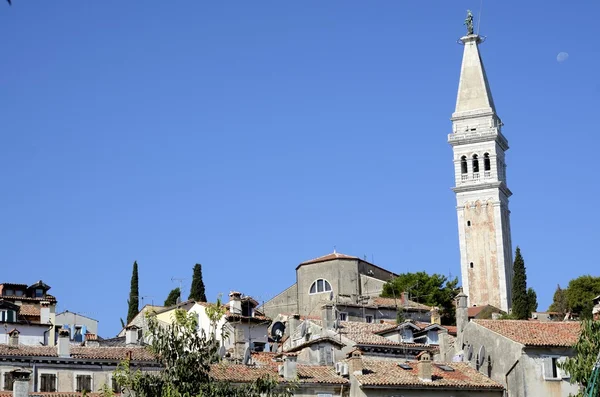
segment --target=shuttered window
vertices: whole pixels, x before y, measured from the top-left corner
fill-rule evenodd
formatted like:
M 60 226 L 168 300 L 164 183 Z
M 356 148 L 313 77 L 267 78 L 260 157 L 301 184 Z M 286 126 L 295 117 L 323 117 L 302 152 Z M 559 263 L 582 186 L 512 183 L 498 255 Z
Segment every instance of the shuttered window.
M 563 376 L 560 370 L 557 365 L 560 359 L 559 357 L 545 356 L 547 357 L 543 357 L 543 376 L 545 380 L 561 380 Z
M 14 381 L 12 373 L 9 372 L 5 372 L 4 375 L 4 388 L 2 388 L 6 391 L 12 391 L 13 389 L 13 385 Z
M 121 391 L 119 386 L 117 382 L 117 379 L 113 377 L 111 381 L 112 391 L 115 393 L 120 393 Z
M 54 374 L 41 374 L 40 377 L 40 392 L 56 392 L 56 375 Z
M 81 392 L 84 390 L 91 392 L 92 390 L 92 379 L 91 375 L 77 375 L 76 378 L 76 392 Z

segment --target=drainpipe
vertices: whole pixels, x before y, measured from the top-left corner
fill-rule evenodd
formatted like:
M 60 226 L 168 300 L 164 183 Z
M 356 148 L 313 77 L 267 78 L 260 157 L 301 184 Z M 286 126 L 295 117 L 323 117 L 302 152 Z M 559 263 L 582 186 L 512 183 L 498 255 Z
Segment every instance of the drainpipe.
M 519 362 L 518 358 L 505 375 L 506 390 L 505 395 L 506 396 L 508 396 L 509 383 L 508 382 L 508 377 L 513 370 L 517 365 Z
M 34 392 L 37 392 L 38 390 L 38 385 L 37 366 L 35 362 L 34 360 L 33 367 L 33 388 Z

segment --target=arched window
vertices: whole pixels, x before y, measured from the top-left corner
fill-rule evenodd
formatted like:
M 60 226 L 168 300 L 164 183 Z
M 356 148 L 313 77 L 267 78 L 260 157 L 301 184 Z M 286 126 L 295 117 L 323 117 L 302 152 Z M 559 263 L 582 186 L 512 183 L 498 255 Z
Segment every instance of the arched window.
M 484 156 L 484 171 L 490 171 L 491 169 L 491 165 L 490 160 L 489 153 L 485 153 Z
M 327 280 L 323 279 L 317 279 L 317 280 L 313 282 L 310 288 L 310 293 L 313 294 L 319 293 L 328 292 L 332 290 L 330 283 Z
M 466 174 L 468 173 L 467 164 L 467 158 L 466 156 L 462 156 L 461 159 L 461 172 L 462 174 Z
M 478 173 L 479 171 L 479 167 L 478 156 L 479 155 L 475 154 L 472 156 L 473 166 L 473 171 L 474 173 Z

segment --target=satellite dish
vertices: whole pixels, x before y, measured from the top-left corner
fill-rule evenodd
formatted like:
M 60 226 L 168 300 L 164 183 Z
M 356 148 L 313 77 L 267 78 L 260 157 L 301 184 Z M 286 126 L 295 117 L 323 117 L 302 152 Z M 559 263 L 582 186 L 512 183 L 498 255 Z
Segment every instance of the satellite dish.
M 271 336 L 273 340 L 277 342 L 281 340 L 284 336 L 285 326 L 282 322 L 278 321 L 273 324 L 273 325 L 271 329 Z
M 225 354 L 226 354 L 226 350 L 224 346 L 225 345 L 221 345 L 219 348 L 219 349 L 218 353 L 220 358 L 224 358 Z
M 244 354 L 243 360 L 243 364 L 248 365 L 250 361 L 251 356 L 250 347 L 246 347 Z
M 473 355 L 473 346 L 471 345 L 470 344 L 467 348 L 467 361 L 470 361 L 472 359 Z
M 479 350 L 477 362 L 478 366 L 480 366 L 484 363 L 486 351 L 485 350 L 485 346 L 482 345 Z

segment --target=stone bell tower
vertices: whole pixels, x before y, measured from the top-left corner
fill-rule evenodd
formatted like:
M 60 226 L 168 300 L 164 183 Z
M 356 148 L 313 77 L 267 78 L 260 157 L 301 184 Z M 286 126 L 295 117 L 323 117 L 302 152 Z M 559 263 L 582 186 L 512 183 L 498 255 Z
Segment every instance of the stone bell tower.
M 493 305 L 505 311 L 510 309 L 513 270 L 512 251 L 508 204 L 511 193 L 507 186 L 506 177 L 505 151 L 509 149 L 507 140 L 502 133 L 503 123 L 497 115 L 490 88 L 479 51 L 479 46 L 483 41 L 482 37 L 473 33 L 471 18 L 471 26 L 467 18 L 468 34 L 460 39 L 464 49 L 456 106 L 451 118 L 453 128 L 447 139 L 453 149 L 456 193 L 462 281 L 463 291 L 468 296 L 469 306 Z

